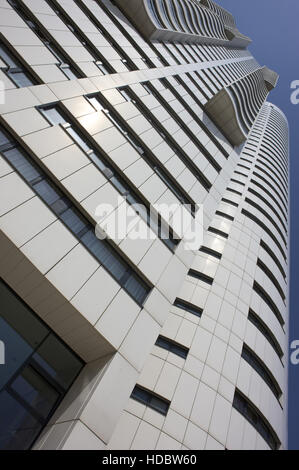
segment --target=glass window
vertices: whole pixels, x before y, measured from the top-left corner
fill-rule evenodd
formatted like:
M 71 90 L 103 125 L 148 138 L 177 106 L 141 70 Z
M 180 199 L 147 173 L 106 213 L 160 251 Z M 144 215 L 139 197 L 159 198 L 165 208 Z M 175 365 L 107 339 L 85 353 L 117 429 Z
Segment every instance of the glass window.
M 59 199 L 54 202 L 51 206 L 52 210 L 58 215 L 60 215 L 60 218 L 63 219 L 62 213 L 65 213 L 70 205 L 69 201 L 65 198 L 64 197 L 60 197 Z
M 200 280 L 201 281 L 206 283 L 210 285 L 214 284 L 213 283 L 213 278 L 193 269 L 190 269 L 188 273 L 188 275 Z
M 0 279 L 0 316 L 2 320 L 6 322 L 9 327 L 19 335 L 22 340 L 24 340 L 33 350 L 45 339 L 48 334 L 48 329 L 40 320 L 33 316 L 30 308 L 20 301 L 15 295 Z
M 34 185 L 34 189 L 39 196 L 50 206 L 51 206 L 60 199 L 60 195 L 46 180 L 42 180 Z
M 0 326 L 0 333 L 1 339 L 5 345 L 5 364 L 1 365 L 0 384 L 0 389 L 2 389 L 7 382 L 11 379 L 16 372 L 22 365 L 30 356 L 32 354 L 33 350 L 32 346 L 13 328 L 2 317 L 2 311 L 1 309 Z
M 4 282 L 0 280 L 0 323 L 1 339 L 5 345 L 5 365 L 1 365 L 0 386 L 0 450 L 9 449 L 21 450 L 30 448 L 34 441 L 57 407 L 82 368 L 83 363 L 31 310 Z
M 106 162 L 103 161 L 100 156 L 93 151 L 92 153 L 89 153 L 89 157 L 92 162 L 103 172 L 106 170 L 110 170 L 111 169 L 107 166 Z M 111 170 L 111 175 L 113 175 L 113 173 Z
M 10 386 L 13 391 L 19 395 L 21 399 L 27 403 L 32 409 L 45 418 L 51 411 L 59 397 L 59 392 L 57 391 L 31 367 L 27 366 Z
M 10 142 L 6 135 L 4 133 L 0 131 L 0 147 L 6 145 Z
M 247 347 L 244 343 L 242 353 L 242 358 L 247 361 L 248 364 L 255 369 L 255 370 L 262 378 L 269 387 L 275 396 L 279 400 L 282 393 L 277 383 L 272 376 L 270 372 L 266 366 L 256 354 Z
M 149 397 L 148 392 L 143 389 L 140 388 L 136 386 L 133 391 L 132 396 L 133 398 L 138 399 L 144 402 L 144 403 L 148 403 L 149 401 Z
M 105 66 L 102 62 L 98 62 L 97 60 L 96 64 L 100 70 L 104 75 L 106 75 L 110 73 L 107 67 L 108 66 Z
M 222 258 L 222 254 L 208 247 L 203 246 L 198 250 L 206 254 L 214 257 L 218 259 L 220 259 Z
M 110 249 L 108 245 L 103 241 L 97 238 L 93 230 L 89 230 L 86 234 L 83 235 L 81 239 L 84 245 L 88 247 L 91 252 L 93 253 L 100 263 L 105 265 L 109 271 L 110 269 L 110 263 L 108 262 L 113 262 L 112 254 Z M 123 264 L 122 270 L 122 274 L 127 270 Z
M 82 367 L 82 363 L 57 337 L 52 334 L 50 334 L 38 349 L 36 353 L 33 356 L 34 361 L 40 365 L 46 372 L 50 376 L 66 391 L 71 384 L 74 376 L 76 376 Z
M 12 72 L 14 71 L 8 71 L 8 74 L 9 76 L 18 87 L 26 87 L 34 85 L 34 83 L 25 72 L 18 71 Z
M 147 223 L 169 249 L 173 251 L 180 241 L 175 239 L 169 231 L 168 227 L 160 222 L 155 227 L 155 222 L 150 217 L 150 212 L 133 189 L 129 186 L 118 172 L 112 168 L 94 147 L 92 143 L 77 131 L 76 126 L 65 117 L 63 111 L 60 110 L 58 106 L 54 106 L 46 108 L 42 108 L 42 112 L 54 125 L 58 123 L 69 123 L 65 128 L 66 131 L 79 146 L 87 153 L 89 158 L 102 172 L 110 182 L 126 199 L 129 204 L 138 204 L 139 206 L 136 211 Z M 86 96 L 86 98 L 96 109 L 100 110 L 104 109 L 98 94 L 97 96 Z M 121 131 L 136 148 L 135 144 L 132 140 L 128 133 L 109 112 L 108 115 Z
M 24 68 L 19 60 L 16 58 L 14 56 L 4 44 L 0 44 L 0 58 L 4 61 L 7 66 L 2 68 L 8 76 L 18 87 L 25 87 L 30 86 L 36 84 L 36 83 L 30 75 Z
M 70 66 L 65 66 L 61 67 L 62 72 L 66 75 L 69 80 L 74 80 L 80 78 L 81 78 L 81 76 L 73 70 Z
M 159 336 L 155 344 L 160 347 L 181 357 L 186 360 L 189 351 L 188 349 L 162 336 Z
M 149 403 L 149 406 L 160 413 L 164 415 L 166 415 L 169 407 L 169 403 L 165 402 L 158 398 L 154 397 L 152 397 Z
M 133 297 L 136 302 L 140 303 L 140 299 L 144 300 L 151 289 L 140 277 L 138 273 L 135 273 L 132 278 L 132 283 L 126 283 L 133 270 L 108 240 L 100 240 L 95 234 L 96 228 L 85 218 L 60 189 L 56 187 L 48 177 L 42 171 L 38 169 L 39 173 L 38 181 L 30 181 L 32 188 L 40 197 L 65 224 L 71 231 L 85 246 L 117 281 L 132 296 L 136 293 L 136 298 Z M 12 150 L 17 150 L 17 159 L 6 158 L 17 171 L 22 173 L 23 165 L 27 170 L 27 167 L 34 171 L 39 167 L 31 165 L 29 155 L 24 151 L 20 152 L 18 144 L 12 141 L 15 148 Z M 6 157 L 6 152 L 2 154 Z
M 159 397 L 152 392 L 148 390 L 146 390 L 136 385 L 130 397 L 138 401 L 164 415 L 166 415 L 168 411 L 170 403 L 166 400 L 160 397 Z
M 129 278 L 127 280 L 124 285 L 125 290 L 134 298 L 139 305 L 142 305 L 147 297 L 149 290 L 146 284 L 142 284 L 140 280 L 141 279 L 137 279 L 136 275 L 132 274 L 131 274 Z
M 273 450 L 277 450 L 280 446 L 280 442 L 277 436 L 274 432 L 270 427 L 263 416 L 259 414 L 257 410 L 249 400 L 242 395 L 240 393 L 237 389 L 235 392 L 233 403 L 233 407 L 243 415 L 252 425 L 260 434 L 265 440 L 269 446 Z
M 90 96 L 92 97 L 88 97 L 88 101 L 92 104 L 97 111 L 100 111 L 104 109 L 103 105 L 100 102 L 96 97 L 97 96 Z
M 201 309 L 198 307 L 185 301 L 178 298 L 177 298 L 174 303 L 174 307 L 175 306 L 184 310 L 199 317 L 201 317 L 202 313 L 202 309 Z
M 0 45 L 0 56 L 5 63 L 6 63 L 8 67 L 15 68 L 17 67 L 17 63 L 7 49 L 7 48 L 2 45 Z
M 1 412 L 0 429 L 0 450 L 20 450 L 29 449 L 32 444 L 40 432 L 43 426 L 38 420 L 38 419 L 32 416 L 28 411 L 18 400 L 13 398 L 8 392 L 4 391 L 0 393 L 0 408 Z
M 87 141 L 79 135 L 79 134 L 73 127 L 69 127 L 66 129 L 68 133 L 74 140 L 82 149 L 83 151 L 88 152 L 92 149 L 91 148 Z
M 33 31 L 56 58 L 59 63 L 59 67 L 70 80 L 80 78 L 84 76 L 68 64 L 68 60 L 67 56 L 50 41 L 49 42 L 47 31 L 43 26 L 37 24 L 29 11 L 24 9 L 20 3 L 20 2 L 17 3 L 11 0 L 8 0 L 10 4 L 19 15 Z
M 67 121 L 66 120 L 62 113 L 56 108 L 58 107 L 52 106 L 54 107 L 45 108 L 41 108 L 42 113 L 45 115 L 52 125 L 63 124 Z
M 41 174 L 35 166 L 31 164 L 28 160 L 25 159 L 21 151 L 17 148 L 13 148 L 4 152 L 5 157 L 19 172 L 23 176 L 26 181 L 31 182 L 39 178 Z
M 273 348 L 280 359 L 282 359 L 283 355 L 283 353 L 279 344 L 274 336 L 270 330 L 262 321 L 255 312 L 251 309 L 250 308 L 248 316 L 248 320 L 252 322 L 259 330 L 265 337 L 269 342 Z
M 61 220 L 68 226 L 75 235 L 79 236 L 84 229 L 88 230 L 87 229 L 88 226 L 76 212 L 74 209 L 70 208 L 64 212 L 60 215 Z

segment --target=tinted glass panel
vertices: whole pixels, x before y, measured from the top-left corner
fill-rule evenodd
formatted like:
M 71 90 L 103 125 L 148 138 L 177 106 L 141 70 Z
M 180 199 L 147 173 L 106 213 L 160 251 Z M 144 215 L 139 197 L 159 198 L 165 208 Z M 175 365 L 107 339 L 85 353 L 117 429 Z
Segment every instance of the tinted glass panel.
M 0 45 L 0 56 L 3 60 L 8 66 L 13 68 L 17 67 L 17 63 L 16 62 L 12 56 L 4 46 Z
M 19 171 L 26 181 L 30 182 L 35 180 L 35 179 L 40 177 L 40 173 L 35 166 L 31 165 L 29 161 L 24 159 L 22 152 L 16 148 L 12 149 L 4 152 L 6 159 Z
M 71 80 L 76 80 L 74 79 L 80 78 L 80 75 L 76 73 L 69 67 L 63 67 L 62 70 L 65 75 Z
M 169 407 L 169 404 L 165 402 L 162 401 L 162 400 L 155 397 L 151 398 L 149 405 L 151 407 L 160 413 L 166 415 Z
M 1 369 L 0 380 L 0 389 L 2 389 L 5 385 L 28 358 L 29 358 L 33 351 L 32 347 L 28 343 L 25 339 L 14 330 L 4 319 L 0 317 L 0 330 L 1 340 L 4 341 L 5 347 L 5 364 L 0 365 Z
M 25 87 L 34 85 L 34 84 L 30 78 L 28 77 L 26 73 L 22 72 L 14 72 L 12 73 L 8 72 L 8 73 L 10 77 L 15 83 L 17 85 L 20 87 Z
M 34 189 L 37 193 L 47 204 L 51 206 L 52 205 L 60 199 L 60 196 L 52 186 L 45 180 L 42 181 L 34 185 Z
M 125 283 L 124 287 L 130 295 L 134 298 L 136 298 L 136 300 L 139 304 L 143 304 L 149 292 L 149 291 L 146 285 L 143 286 L 139 280 L 132 274 Z
M 59 112 L 57 108 L 53 107 L 49 108 L 46 108 L 42 110 L 42 112 L 53 125 L 62 124 L 66 122 L 64 116 Z
M 180 345 L 168 339 L 161 336 L 159 336 L 155 344 L 160 347 L 181 357 L 184 359 L 186 359 L 189 350 L 183 346 Z
M 0 131 L 0 146 L 2 146 L 9 143 L 9 140 L 4 133 Z
M 0 327 L 1 339 L 5 346 L 5 365 L 1 365 L 0 386 L 0 449 L 27 449 L 31 447 L 38 434 L 46 424 L 82 368 L 83 363 L 32 311 L 4 282 L 0 280 Z
M 40 376 L 33 368 L 29 366 L 24 369 L 11 385 L 12 390 L 18 394 L 22 399 L 40 415 L 45 418 L 51 411 L 59 397 L 59 393 L 52 388 L 49 383 Z
M 77 235 L 88 226 L 86 224 L 76 212 L 72 209 L 69 209 L 62 213 L 60 217 L 69 228 Z
M 50 334 L 33 356 L 34 361 L 38 363 L 62 388 L 67 389 L 73 381 L 74 376 L 76 376 L 82 367 L 82 363 L 57 337 L 52 334 Z
M 16 152 L 17 158 L 8 158 L 3 151 L 3 155 L 20 174 L 24 168 L 40 171 L 39 176 L 32 181 L 29 181 L 31 187 L 62 221 L 65 216 L 66 220 L 65 223 L 73 233 L 98 260 L 105 268 L 117 281 L 134 299 L 138 303 L 143 302 L 151 289 L 129 265 L 109 242 L 98 238 L 99 234 L 94 233 L 97 228 L 90 223 L 79 210 L 74 207 L 71 201 L 35 164 L 31 166 L 30 157 L 25 151 L 20 152 L 18 144 L 11 138 L 10 142 Z M 64 211 L 68 208 L 73 209 L 68 214 L 64 215 Z M 76 216 L 78 215 L 86 226 L 80 224 L 81 222 Z M 132 276 L 131 283 L 126 281 Z M 79 223 L 79 232 L 77 232 L 78 228 Z
M 148 390 L 146 390 L 136 385 L 131 395 L 131 399 L 132 398 L 155 410 L 164 415 L 166 415 L 168 411 L 170 403 L 166 400 L 162 398 L 159 397 L 152 392 Z
M 68 133 L 82 149 L 82 150 L 87 152 L 91 150 L 91 149 L 88 143 L 71 127 L 70 127 L 66 129 Z
M 5 391 L 0 394 L 0 408 L 1 412 L 0 429 L 0 449 L 5 450 L 13 450 L 28 449 L 41 430 L 43 425 L 26 410 L 22 405 L 22 404 L 15 399 Z
M 278 449 L 280 445 L 279 439 L 263 416 L 256 410 L 251 402 L 236 390 L 233 403 L 233 407 L 241 413 L 252 425 L 261 435 L 265 440 L 268 444 L 271 449 L 274 450 Z

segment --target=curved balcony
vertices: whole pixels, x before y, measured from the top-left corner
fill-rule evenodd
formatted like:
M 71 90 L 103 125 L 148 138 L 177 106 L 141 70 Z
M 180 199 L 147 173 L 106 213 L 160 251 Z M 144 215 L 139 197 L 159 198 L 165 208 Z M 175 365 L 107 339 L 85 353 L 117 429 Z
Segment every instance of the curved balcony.
M 233 146 L 238 146 L 244 143 L 253 124 L 270 91 L 276 84 L 278 79 L 278 75 L 265 67 L 258 69 L 226 87 L 221 90 L 208 101 L 205 106 L 205 111 Z
M 194 43 L 211 44 L 245 48 L 252 41 L 240 33 L 236 27 L 235 22 L 231 14 L 209 0 L 131 0 L 128 2 L 124 0 L 114 0 L 117 5 L 133 23 L 142 35 L 150 40 L 171 41 Z
M 265 66 L 262 69 L 263 76 L 267 87 L 270 92 L 276 85 L 279 77 L 277 73 L 274 71 Z
M 202 5 L 214 12 L 220 17 L 224 25 L 225 32 L 228 39 L 237 47 L 246 47 L 251 43 L 251 39 L 244 35 L 237 29 L 236 24 L 234 18 L 231 13 L 226 10 L 215 3 L 211 0 L 200 0 L 201 5 Z

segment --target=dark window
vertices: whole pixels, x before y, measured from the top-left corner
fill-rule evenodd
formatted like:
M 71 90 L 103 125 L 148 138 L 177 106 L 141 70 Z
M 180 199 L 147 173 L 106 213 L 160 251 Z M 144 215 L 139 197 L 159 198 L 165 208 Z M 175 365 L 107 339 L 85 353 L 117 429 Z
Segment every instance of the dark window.
M 201 317 L 203 310 L 200 308 L 184 300 L 177 298 L 176 299 L 173 305 L 186 311 L 190 313 L 199 317 Z
M 280 446 L 280 442 L 276 434 L 273 430 L 270 425 L 266 420 L 249 400 L 249 399 L 244 397 L 237 389 L 234 396 L 233 406 L 236 410 L 240 412 L 251 424 L 264 439 L 272 450 L 277 450 Z
M 2 67 L 1 65 L 1 70 L 6 73 L 6 74 L 13 82 L 17 87 L 26 87 L 38 84 L 37 80 L 28 72 L 22 64 L 8 48 L 4 44 L 0 42 L 0 57 L 7 66 Z
M 155 345 L 160 347 L 181 357 L 186 360 L 189 350 L 189 349 L 181 345 L 162 336 L 159 336 L 156 341 Z
M 280 193 L 276 188 L 275 186 L 271 184 L 268 180 L 258 173 L 254 171 L 253 170 L 253 175 L 258 178 L 269 187 L 271 188 L 271 189 L 276 195 L 282 204 L 284 208 L 284 211 L 287 215 L 288 211 L 288 208 L 286 203 L 282 197 Z M 262 188 L 265 186 L 261 184 Z
M 251 365 L 267 384 L 277 399 L 278 401 L 282 394 L 281 390 L 280 388 L 265 364 L 261 360 L 248 346 L 244 344 L 242 352 L 242 357 L 247 363 Z
M 226 190 L 232 193 L 236 194 L 240 196 L 242 196 L 242 193 L 238 191 L 228 187 L 227 189 L 226 187 Z
M 284 278 L 285 280 L 286 278 L 286 274 L 279 260 L 275 254 L 266 243 L 262 240 L 260 241 L 260 245 L 273 260 L 277 266 L 281 273 Z
M 248 204 L 252 206 L 256 209 L 268 219 L 275 228 L 281 237 L 286 247 L 287 247 L 287 242 L 285 234 L 282 231 L 275 221 L 269 214 L 267 210 L 265 210 L 260 206 L 252 200 L 250 198 L 246 197 L 245 200 Z
M 114 278 L 127 293 L 140 305 L 144 303 L 151 289 L 135 271 L 130 266 L 107 240 L 100 240 L 95 233 L 95 227 L 84 217 L 67 197 L 32 160 L 30 156 L 15 142 L 11 141 L 11 149 L 7 149 L 7 144 L 3 149 L 0 147 L 3 156 L 11 165 L 25 180 L 29 184 L 31 188 L 48 206 L 55 214 L 70 230 L 98 261 Z
M 218 259 L 220 259 L 222 258 L 222 254 L 208 247 L 203 246 L 198 250 L 206 254 L 214 257 Z
M 231 205 L 235 207 L 238 207 L 238 204 L 237 203 L 226 198 L 222 198 L 221 200 L 226 203 Z
M 275 236 L 271 230 L 260 220 L 253 214 L 248 211 L 244 209 L 241 210 L 242 214 L 251 219 L 265 231 L 275 243 L 277 247 L 281 253 L 285 261 L 286 261 L 286 254 L 280 243 Z
M 213 227 L 209 227 L 208 230 L 210 232 L 220 236 L 224 238 L 228 238 L 229 236 L 228 234 L 220 230 Z
M 272 299 L 262 287 L 255 281 L 254 280 L 253 289 L 264 301 L 267 304 L 274 314 L 282 327 L 283 327 L 285 323 L 283 318 L 278 308 Z
M 0 296 L 1 300 L 0 315 L 0 323 L 1 339 L 5 345 L 5 364 L 1 366 L 0 391 L 0 450 L 24 450 L 30 448 L 73 383 L 84 365 L 83 361 L 64 344 L 4 282 L 0 279 Z
M 217 215 L 218 215 L 231 221 L 234 221 L 234 217 L 230 216 L 230 215 L 225 213 L 221 211 L 218 211 L 217 209 L 216 214 Z
M 280 210 L 285 222 L 287 222 L 287 212 L 282 206 L 275 195 L 264 186 L 266 185 L 261 184 L 258 182 L 252 179 L 251 178 L 251 183 L 256 186 L 269 196 L 272 200 Z M 256 194 L 259 194 L 260 199 L 261 198 L 261 194 L 255 191 Z M 249 188 L 250 191 L 253 192 L 252 188 Z M 271 205 L 272 207 L 273 210 L 273 205 Z
M 267 326 L 258 316 L 251 308 L 249 312 L 248 318 L 264 336 L 269 342 L 273 348 L 280 359 L 282 359 L 283 355 L 283 353 L 279 344 L 274 336 Z
M 158 396 L 152 392 L 144 389 L 136 385 L 131 395 L 131 399 L 132 398 L 147 406 L 164 415 L 168 415 L 167 414 L 170 404 L 170 402 Z
M 283 290 L 280 285 L 280 284 L 269 268 L 258 258 L 257 262 L 257 266 L 263 271 L 274 285 L 278 291 L 283 301 L 285 301 L 285 297 L 286 298 Z
M 245 183 L 244 183 L 233 178 L 232 177 L 230 181 L 240 185 L 245 186 Z
M 200 280 L 208 284 L 212 285 L 213 281 L 213 278 L 197 271 L 193 269 L 190 269 L 188 273 L 188 275 Z

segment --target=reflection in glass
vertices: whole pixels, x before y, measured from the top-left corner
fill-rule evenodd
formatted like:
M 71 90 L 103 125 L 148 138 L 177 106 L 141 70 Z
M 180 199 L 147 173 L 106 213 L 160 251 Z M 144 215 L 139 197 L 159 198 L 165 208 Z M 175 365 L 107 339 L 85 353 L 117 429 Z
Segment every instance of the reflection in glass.
M 30 448 L 42 429 L 46 424 L 79 373 L 83 366 L 82 362 L 16 295 L 4 282 L 0 280 L 0 324 L 1 340 L 5 345 L 5 365 L 1 365 L 0 386 L 0 449 L 20 450 Z

